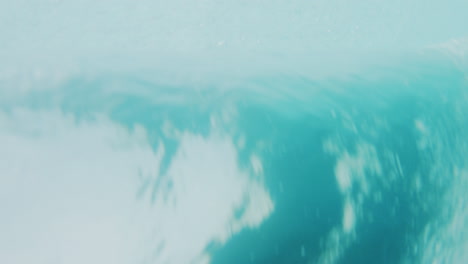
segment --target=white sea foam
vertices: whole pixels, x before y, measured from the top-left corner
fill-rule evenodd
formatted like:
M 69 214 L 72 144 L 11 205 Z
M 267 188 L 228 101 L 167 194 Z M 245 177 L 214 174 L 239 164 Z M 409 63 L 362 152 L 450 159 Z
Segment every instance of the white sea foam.
M 350 232 L 354 229 L 355 221 L 355 211 L 352 202 L 348 200 L 348 201 L 345 202 L 345 204 L 343 212 L 343 230 L 345 233 L 349 233 Z
M 377 193 L 371 192 L 371 187 L 370 183 L 372 178 L 381 176 L 382 170 L 380 162 L 378 158 L 376 148 L 372 145 L 363 141 L 356 142 L 356 151 L 352 153 L 345 149 L 333 137 L 324 141 L 323 146 L 324 150 L 330 154 L 336 155 L 337 159 L 334 171 L 337 184 L 343 198 L 342 224 L 333 228 L 328 234 L 324 242 L 323 250 L 319 257 L 318 263 L 323 264 L 328 264 L 337 263 L 351 244 L 355 241 L 356 237 L 355 229 L 361 219 L 363 211 L 363 203 L 365 198 L 372 194 L 376 195 Z M 353 131 L 356 128 L 348 128 Z
M 466 194 L 468 187 L 468 172 L 467 167 L 468 161 L 465 154 L 468 150 L 468 146 L 464 137 L 454 137 L 436 124 L 426 121 L 423 130 L 421 126 L 422 121 L 416 120 L 419 134 L 419 142 L 420 152 L 433 157 L 428 176 L 431 184 L 446 186 L 437 193 L 425 193 L 427 201 L 437 201 L 440 209 L 434 213 L 433 218 L 424 226 L 424 230 L 416 240 L 411 253 L 420 263 L 468 263 L 468 202 Z M 459 128 L 461 134 L 466 134 L 465 117 L 460 111 L 450 120 L 453 126 Z M 452 105 L 455 109 L 466 111 L 466 98 L 460 96 Z M 426 187 L 419 179 L 415 186 L 415 192 L 421 192 Z M 456 143 L 453 145 L 447 145 L 447 136 Z M 406 259 L 404 263 L 408 263 L 412 261 Z
M 253 181 L 247 172 L 238 167 L 236 149 L 228 135 L 218 134 L 205 137 L 185 131 L 180 135 L 180 146 L 170 164 L 166 175 L 159 175 L 161 161 L 165 152 L 162 140 L 155 152 L 147 141 L 147 130 L 140 126 L 130 130 L 102 116 L 85 120 L 80 120 L 59 110 L 35 111 L 27 109 L 14 109 L 8 112 L 0 112 L 0 206 L 2 210 L 0 221 L 0 263 L 138 263 L 142 261 L 164 263 L 208 263 L 210 255 L 203 251 L 212 241 L 222 243 L 235 233 L 246 227 L 255 228 L 273 211 L 273 203 L 258 176 Z M 171 187 L 163 190 L 168 196 L 157 195 L 155 202 L 151 205 L 149 187 L 139 194 L 139 190 L 162 176 L 172 182 Z M 236 217 L 234 213 L 239 206 L 245 208 L 242 215 Z

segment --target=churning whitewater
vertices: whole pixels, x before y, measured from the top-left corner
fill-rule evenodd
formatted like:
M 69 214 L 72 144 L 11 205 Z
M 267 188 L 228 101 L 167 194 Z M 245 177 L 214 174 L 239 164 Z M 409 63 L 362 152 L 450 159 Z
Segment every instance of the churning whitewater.
M 370 0 L 352 4 L 347 1 L 213 1 L 96 1 L 36 0 L 0 4 L 0 263 L 75 264 L 239 264 L 468 263 L 468 57 L 467 4 L 462 1 L 402 2 L 382 3 Z

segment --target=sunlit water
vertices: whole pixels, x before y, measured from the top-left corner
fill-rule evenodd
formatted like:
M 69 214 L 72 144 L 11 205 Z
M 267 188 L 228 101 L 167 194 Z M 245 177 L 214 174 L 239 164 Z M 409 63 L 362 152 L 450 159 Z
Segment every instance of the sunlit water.
M 436 43 L 428 48 L 425 36 L 388 50 L 411 32 L 398 23 L 389 27 L 389 37 L 380 43 L 362 39 L 379 28 L 367 27 L 361 37 L 321 52 L 329 41 L 316 26 L 313 32 L 321 38 L 310 53 L 305 47 L 314 38 L 298 38 L 299 32 L 268 28 L 265 21 L 255 26 L 263 30 L 258 40 L 277 40 L 276 46 L 246 45 L 241 38 L 244 28 L 248 41 L 257 39 L 242 21 L 233 20 L 228 3 L 209 6 L 221 14 L 204 9 L 201 24 L 226 15 L 231 24 L 187 29 L 189 42 L 180 44 L 179 35 L 168 37 L 165 32 L 182 26 L 167 26 L 173 16 L 162 16 L 154 37 L 163 35 L 164 52 L 148 52 L 150 59 L 137 56 L 152 50 L 147 30 L 139 31 L 144 43 L 135 43 L 136 48 L 122 48 L 129 38 L 139 36 L 131 25 L 138 24 L 137 13 L 149 22 L 145 6 L 128 5 L 131 22 L 119 33 L 111 26 L 121 20 L 102 12 L 114 22 L 83 31 L 95 44 L 61 31 L 57 25 L 46 22 L 53 13 L 68 10 L 70 18 L 64 17 L 64 27 L 76 33 L 81 31 L 72 19 L 85 16 L 73 16 L 74 6 L 65 1 L 52 1 L 50 10 L 40 4 L 36 16 L 32 9 L 24 12 L 45 25 L 39 26 L 50 38 L 37 35 L 23 20 L 6 33 L 5 49 L 1 53 L 7 60 L 0 67 L 0 263 L 73 263 L 160 264 L 210 263 L 215 264 L 272 263 L 467 263 L 468 258 L 468 84 L 467 41 L 462 39 Z M 297 21 L 312 25 L 322 23 L 333 30 L 345 30 L 335 24 L 354 20 L 356 25 L 364 25 L 357 14 L 379 14 L 361 11 L 355 13 L 323 4 L 321 11 L 348 15 L 326 22 L 319 22 L 325 16 L 308 16 L 306 5 L 283 5 L 276 1 L 269 11 L 295 13 Z M 376 49 L 368 47 L 372 56 L 352 45 L 354 41 L 377 45 Z M 453 28 L 451 32 L 432 29 L 441 39 L 461 33 Z M 84 28 L 99 20 L 97 11 L 84 20 Z M 246 21 L 256 20 L 247 10 L 260 8 L 242 6 Z M 102 63 L 106 51 L 123 57 Z M 34 57 L 25 51 L 29 47 L 41 50 Z M 399 13 L 399 8 L 388 6 L 389 16 Z M 347 41 L 354 36 L 341 33 L 334 35 Z M 13 38 L 15 28 L 29 33 Z M 223 36 L 222 28 L 239 29 Z M 126 6 L 114 6 L 114 12 L 124 12 Z M 218 53 L 212 47 L 233 46 Z M 187 7 L 174 14 L 189 14 L 191 9 Z M 401 9 L 404 17 L 411 21 L 408 9 Z M 274 15 L 262 15 L 274 24 Z M 119 48 L 114 47 L 108 39 L 113 39 Z M 17 21 L 9 15 L 4 21 Z M 95 10 L 107 10 L 103 4 Z M 376 23 L 386 24 L 376 16 Z M 75 41 L 83 47 L 74 49 Z M 174 54 L 174 61 L 164 66 Z

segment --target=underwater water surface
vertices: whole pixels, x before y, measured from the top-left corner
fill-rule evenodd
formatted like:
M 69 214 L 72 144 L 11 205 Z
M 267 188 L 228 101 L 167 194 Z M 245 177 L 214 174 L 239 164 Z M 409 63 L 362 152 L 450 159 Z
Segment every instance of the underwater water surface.
M 0 70 L 0 263 L 23 263 L 224 264 L 441 263 L 468 263 L 468 44 L 465 33 L 462 1 L 449 5 L 433 3 L 424 8 L 402 3 L 384 5 L 373 1 L 347 9 L 341 1 L 307 3 L 302 1 L 251 2 L 176 1 L 172 4 L 160 2 L 86 4 L 70 1 L 34 1 L 34 5 L 21 1 L 4 7 L 25 19 L 14 18 L 3 8 L 2 40 Z M 445 16 L 432 21 L 441 28 L 420 25 L 433 13 Z

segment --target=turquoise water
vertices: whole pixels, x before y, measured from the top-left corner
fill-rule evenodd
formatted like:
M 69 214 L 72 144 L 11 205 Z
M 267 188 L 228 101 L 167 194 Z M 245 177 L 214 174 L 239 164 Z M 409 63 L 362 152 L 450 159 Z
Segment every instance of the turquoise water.
M 76 76 L 60 83 L 57 88 L 32 90 L 20 96 L 5 95 L 1 105 L 2 179 L 3 226 L 9 226 L 2 242 L 2 258 L 9 263 L 24 263 L 29 258 L 17 252 L 40 256 L 42 263 L 72 263 L 116 260 L 120 263 L 460 263 L 466 262 L 467 224 L 466 204 L 468 135 L 466 70 L 447 56 L 434 59 L 411 60 L 380 70 L 373 68 L 358 75 L 318 80 L 295 76 L 265 76 L 238 81 L 221 90 L 222 84 L 192 87 L 163 84 L 128 75 Z
M 0 3 L 0 215 L 0 263 L 72 264 L 77 263 L 154 264 L 221 264 L 444 263 L 468 263 L 468 61 L 465 1 L 401 2 L 384 3 L 368 0 L 350 6 L 346 1 L 170 1 L 99 1 L 38 1 Z

